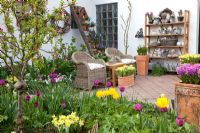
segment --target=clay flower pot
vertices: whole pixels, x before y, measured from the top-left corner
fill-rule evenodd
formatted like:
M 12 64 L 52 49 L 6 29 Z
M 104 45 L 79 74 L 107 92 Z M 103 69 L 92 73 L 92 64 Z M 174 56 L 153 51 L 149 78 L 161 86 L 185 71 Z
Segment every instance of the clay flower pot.
M 136 61 L 137 69 L 137 73 L 139 76 L 143 76 L 148 75 L 148 70 L 149 56 L 147 55 L 139 55 L 137 56 L 136 57 Z
M 118 86 L 120 86 L 123 87 L 121 86 L 126 87 L 130 87 L 134 85 L 134 75 L 130 75 L 132 76 L 120 77 L 118 77 Z
M 197 126 L 199 128 L 198 130 L 200 131 L 200 122 L 199 124 L 200 118 L 200 85 L 190 84 L 180 83 L 176 83 L 175 86 L 175 94 L 176 110 L 179 117 L 184 118 L 185 118 L 187 122 Z

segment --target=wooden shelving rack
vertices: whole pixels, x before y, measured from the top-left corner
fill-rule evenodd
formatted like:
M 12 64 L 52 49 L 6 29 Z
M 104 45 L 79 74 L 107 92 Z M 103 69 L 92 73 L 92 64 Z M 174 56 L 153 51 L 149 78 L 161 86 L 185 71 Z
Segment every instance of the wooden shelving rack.
M 184 21 L 182 22 L 167 23 L 155 24 L 149 24 L 148 21 L 148 17 L 149 16 L 145 15 L 145 32 L 144 30 L 145 35 L 144 38 L 145 44 L 148 48 L 149 50 L 147 51 L 150 51 L 151 48 L 166 48 L 177 49 L 177 48 L 181 49 L 182 53 L 181 51 L 182 54 L 188 53 L 189 34 L 190 14 L 191 13 L 187 10 L 185 10 L 184 13 Z M 152 38 L 161 37 L 174 37 L 172 36 L 182 37 L 183 39 L 184 44 L 181 46 L 151 46 L 150 42 Z M 166 27 L 169 26 L 179 26 L 183 27 L 183 34 L 159 34 L 153 35 L 155 34 L 150 34 L 150 31 L 152 27 L 156 28 L 156 27 L 158 28 L 162 26 Z
M 150 56 L 150 52 L 150 51 L 154 53 L 155 50 L 158 49 L 170 49 L 168 50 L 175 49 L 176 51 L 179 50 L 180 52 L 180 54 L 184 54 L 188 53 L 189 34 L 189 32 L 190 16 L 190 12 L 187 10 L 186 9 L 183 13 L 184 17 L 184 20 L 181 22 L 165 23 L 153 24 L 149 24 L 148 21 L 148 17 L 149 16 L 145 15 L 145 21 L 144 36 L 144 40 L 145 44 L 148 48 L 148 52 Z M 170 46 L 160 44 L 162 45 L 160 46 L 156 45 L 156 46 L 151 44 L 152 40 L 157 40 L 162 37 L 177 37 L 177 38 L 182 40 L 183 44 L 180 46 Z M 151 34 L 151 30 L 158 30 L 159 27 L 170 27 L 168 26 L 177 27 L 181 27 L 182 29 L 182 34 L 155 34 Z M 159 57 L 154 57 L 153 54 L 151 54 L 150 59 L 150 61 L 154 60 L 155 61 L 160 60 L 164 62 L 167 61 L 171 61 L 179 63 L 178 56 L 178 55 L 174 57 L 163 56 Z

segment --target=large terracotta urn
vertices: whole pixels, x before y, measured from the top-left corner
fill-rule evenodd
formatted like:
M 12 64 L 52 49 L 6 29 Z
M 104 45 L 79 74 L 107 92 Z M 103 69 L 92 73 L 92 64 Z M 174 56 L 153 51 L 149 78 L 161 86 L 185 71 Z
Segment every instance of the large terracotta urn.
M 180 83 L 176 83 L 175 86 L 175 103 L 177 114 L 180 117 L 185 118 L 185 120 L 189 123 L 197 126 L 199 131 L 200 131 L 200 85 L 190 84 Z
M 148 75 L 148 70 L 149 56 L 147 55 L 139 55 L 137 56 L 136 57 L 136 63 L 137 69 L 137 73 L 139 76 L 143 76 Z

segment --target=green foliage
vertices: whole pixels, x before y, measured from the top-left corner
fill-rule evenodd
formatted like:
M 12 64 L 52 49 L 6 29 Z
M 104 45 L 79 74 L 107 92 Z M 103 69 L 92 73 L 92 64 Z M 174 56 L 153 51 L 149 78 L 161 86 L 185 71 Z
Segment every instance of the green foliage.
M 3 22 L 2 24 L 6 27 L 0 33 L 1 40 L 0 45 L 0 59 L 2 59 L 5 64 L 10 70 L 18 79 L 23 80 L 25 75 L 26 68 L 31 58 L 38 54 L 40 49 L 43 44 L 47 44 L 48 42 L 52 42 L 53 37 L 57 34 L 55 30 L 52 26 L 48 24 L 49 18 L 48 20 L 46 9 L 46 0 L 40 0 L 34 1 L 36 0 L 21 1 L 17 3 L 15 0 L 5 1 L 1 0 L 0 5 L 0 14 L 2 17 Z M 15 23 L 12 22 L 17 21 L 17 27 Z M 16 72 L 16 66 L 19 69 Z
M 77 51 L 78 51 L 77 47 L 74 45 L 76 41 L 76 38 L 74 37 L 72 37 L 70 45 L 68 45 L 67 50 L 68 55 L 67 53 L 68 57 L 69 58 L 71 59 L 72 54 Z
M 184 133 L 192 133 L 193 131 L 191 125 L 186 124 L 182 127 L 178 127 L 175 122 L 176 116 L 174 111 L 170 110 L 166 113 L 161 113 L 159 110 L 155 109 L 154 105 L 152 104 L 144 103 L 137 101 L 132 102 L 127 100 L 126 98 L 120 98 L 122 99 L 116 101 L 111 98 L 107 97 L 101 98 L 97 98 L 93 93 L 91 97 L 89 94 L 84 94 L 82 99 L 80 108 L 79 115 L 82 119 L 86 120 L 85 122 L 85 126 L 88 130 L 92 129 L 94 125 L 98 125 L 98 132 L 101 133 L 109 132 L 128 133 L 164 133 L 163 130 L 167 133 L 179 132 Z M 143 108 L 141 114 L 137 112 L 133 109 L 133 105 L 136 103 L 140 103 L 141 104 Z M 142 125 L 141 127 L 140 121 L 140 117 L 142 117 Z M 163 117 L 166 116 L 166 119 Z
M 87 48 L 85 44 L 81 44 L 80 47 L 80 51 L 84 51 L 83 52 L 87 51 Z
M 138 46 L 137 51 L 138 55 L 147 55 L 147 47 L 145 46 L 140 46 L 142 45 Z
M 153 64 L 152 70 L 151 74 L 154 76 L 161 76 L 166 74 L 167 73 L 167 69 L 159 65 L 155 64 Z
M 0 67 L 0 79 L 6 79 L 6 78 L 9 74 L 9 73 L 6 69 L 5 67 Z
M 109 60 L 109 59 L 104 52 L 100 52 L 94 55 L 95 60 L 96 59 L 101 59 L 105 61 L 106 62 L 110 61 Z

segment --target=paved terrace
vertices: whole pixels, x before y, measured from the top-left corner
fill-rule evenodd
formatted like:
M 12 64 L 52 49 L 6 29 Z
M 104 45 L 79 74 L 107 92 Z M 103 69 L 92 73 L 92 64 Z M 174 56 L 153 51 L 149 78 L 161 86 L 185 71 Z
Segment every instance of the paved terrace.
M 166 75 L 158 77 L 152 76 L 136 76 L 135 83 L 136 84 L 132 87 L 125 90 L 124 95 L 130 99 L 130 100 L 135 99 L 136 99 L 149 102 L 153 102 L 154 103 L 156 98 L 161 94 L 165 94 L 169 99 L 174 99 L 174 83 L 178 82 L 179 80 L 177 76 L 178 75 Z

